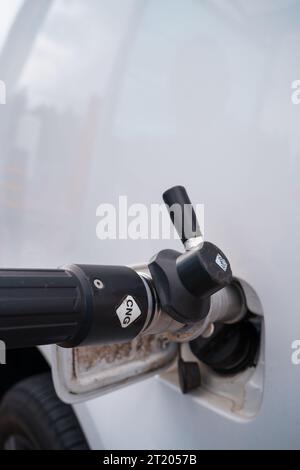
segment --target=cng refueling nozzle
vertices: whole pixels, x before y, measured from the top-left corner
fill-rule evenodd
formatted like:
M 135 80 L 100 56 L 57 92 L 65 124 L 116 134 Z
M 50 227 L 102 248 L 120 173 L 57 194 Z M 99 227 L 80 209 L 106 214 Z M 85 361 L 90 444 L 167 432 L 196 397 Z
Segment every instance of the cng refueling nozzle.
M 208 337 L 215 322 L 231 323 L 240 320 L 244 313 L 241 293 L 232 280 L 232 274 L 229 261 L 222 251 L 212 243 L 204 241 L 192 206 L 184 188 L 178 185 L 164 193 L 164 200 L 169 210 L 171 218 L 185 246 L 185 252 L 181 253 L 173 250 L 164 250 L 159 253 L 145 266 L 136 268 L 121 266 L 83 265 L 71 265 L 58 270 L 0 270 L 0 340 L 4 341 L 8 348 L 27 347 L 48 344 L 58 344 L 64 348 L 109 343 L 127 342 L 142 334 L 167 334 L 172 341 L 188 341 L 200 335 Z

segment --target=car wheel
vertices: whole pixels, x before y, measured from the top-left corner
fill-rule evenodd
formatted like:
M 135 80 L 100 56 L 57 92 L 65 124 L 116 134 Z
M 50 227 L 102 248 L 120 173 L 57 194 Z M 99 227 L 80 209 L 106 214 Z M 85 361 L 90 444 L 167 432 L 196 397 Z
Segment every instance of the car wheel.
M 51 374 L 47 373 L 28 378 L 14 385 L 4 396 L 1 402 L 0 409 L 0 449 L 5 450 L 63 450 L 67 449 L 74 450 L 83 450 L 88 449 L 88 445 L 73 410 L 71 406 L 64 403 L 58 398 L 54 389 Z

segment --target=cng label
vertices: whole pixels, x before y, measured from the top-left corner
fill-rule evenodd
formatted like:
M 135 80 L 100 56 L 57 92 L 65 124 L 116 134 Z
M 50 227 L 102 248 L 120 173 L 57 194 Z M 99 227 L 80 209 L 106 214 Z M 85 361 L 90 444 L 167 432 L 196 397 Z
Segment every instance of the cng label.
M 228 265 L 225 259 L 219 254 L 218 254 L 215 260 L 216 263 L 225 273 L 227 270 Z
M 132 296 L 128 295 L 122 302 L 118 308 L 117 308 L 116 312 L 120 321 L 122 328 L 126 328 L 127 327 L 137 319 L 141 314 L 141 310 Z

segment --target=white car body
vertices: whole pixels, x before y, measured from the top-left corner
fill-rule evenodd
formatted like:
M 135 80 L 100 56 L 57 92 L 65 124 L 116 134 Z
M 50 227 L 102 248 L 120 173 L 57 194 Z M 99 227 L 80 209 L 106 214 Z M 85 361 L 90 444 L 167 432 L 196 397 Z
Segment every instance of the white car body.
M 6 105 L 0 107 L 1 131 L 1 267 L 54 267 L 71 263 L 132 264 L 149 259 L 163 247 L 181 249 L 179 241 L 153 240 L 99 240 L 96 236 L 96 209 L 101 202 L 117 204 L 119 195 L 128 195 L 128 202 L 159 203 L 162 191 L 176 184 L 186 185 L 193 201 L 205 204 L 205 238 L 220 246 L 229 257 L 235 275 L 244 279 L 255 289 L 262 304 L 265 324 L 265 357 L 262 404 L 255 418 L 243 421 L 218 412 L 194 396 L 181 394 L 178 388 L 158 376 L 73 407 L 92 449 L 161 448 L 183 449 L 246 448 L 300 448 L 300 366 L 292 363 L 293 343 L 300 338 L 299 281 L 299 241 L 300 107 L 295 100 L 293 84 L 299 78 L 300 4 L 299 0 L 163 0 L 72 0 L 39 0 L 37 8 L 31 0 L 23 11 L 23 29 L 12 26 L 9 45 L 0 57 L 0 74 L 7 87 Z

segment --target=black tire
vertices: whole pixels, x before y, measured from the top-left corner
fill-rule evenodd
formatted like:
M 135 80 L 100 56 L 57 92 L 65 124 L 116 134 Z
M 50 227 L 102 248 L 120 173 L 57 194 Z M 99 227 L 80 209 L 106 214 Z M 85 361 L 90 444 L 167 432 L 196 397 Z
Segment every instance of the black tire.
M 54 389 L 50 372 L 25 379 L 12 387 L 5 395 L 2 400 L 0 407 L 0 449 L 13 450 L 88 450 L 88 445 L 71 406 L 64 403 L 58 398 Z

